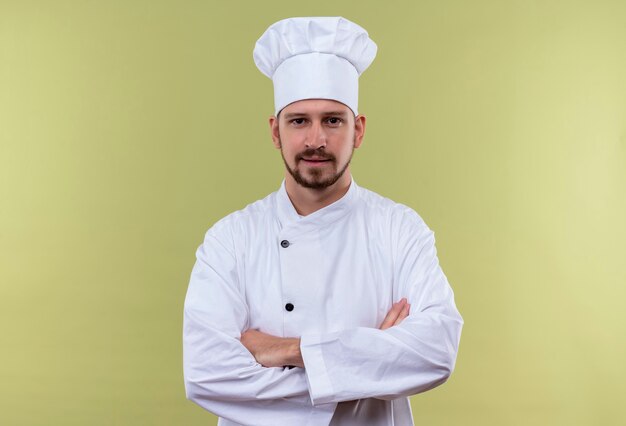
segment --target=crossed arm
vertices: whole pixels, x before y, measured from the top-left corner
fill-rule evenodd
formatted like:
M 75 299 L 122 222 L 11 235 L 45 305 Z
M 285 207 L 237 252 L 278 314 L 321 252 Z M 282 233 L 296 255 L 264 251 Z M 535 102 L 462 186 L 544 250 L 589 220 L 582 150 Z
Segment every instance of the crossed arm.
M 265 367 L 279 367 L 289 365 L 289 366 L 304 367 L 304 363 L 300 349 L 300 338 L 283 338 L 264 333 L 257 330 L 250 329 L 241 334 L 241 342 L 255 358 L 257 362 Z M 410 310 L 410 306 L 405 297 L 399 301 L 393 304 L 382 323 L 379 329 L 383 330 L 399 324 L 409 315 Z
M 357 327 L 340 331 L 304 334 L 299 338 L 282 338 L 247 329 L 248 307 L 239 290 L 238 271 L 233 250 L 214 235 L 215 231 L 207 234 L 204 244 L 199 248 L 185 301 L 183 343 L 183 362 L 187 397 L 202 407 L 222 417 L 241 423 L 249 422 L 252 417 L 257 425 L 284 425 L 301 423 L 303 419 L 309 419 L 309 424 L 328 424 L 338 402 L 369 398 L 391 400 L 428 390 L 444 382 L 453 370 L 463 321 L 454 303 L 453 293 L 438 263 L 432 232 L 424 228 L 412 232 L 402 231 L 395 251 L 404 254 L 398 258 L 394 272 L 395 294 L 406 296 L 407 300 L 394 304 L 379 328 Z M 265 368 L 292 365 L 303 366 L 306 362 L 305 368 Z

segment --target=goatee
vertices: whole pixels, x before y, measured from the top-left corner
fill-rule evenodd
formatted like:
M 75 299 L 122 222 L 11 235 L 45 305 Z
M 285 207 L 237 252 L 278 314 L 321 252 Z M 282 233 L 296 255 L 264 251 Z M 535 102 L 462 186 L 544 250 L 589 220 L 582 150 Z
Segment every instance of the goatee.
M 340 170 L 324 178 L 324 169 L 315 167 L 307 169 L 309 177 L 305 177 L 301 172 L 297 164 L 304 158 L 309 158 L 314 157 L 321 160 L 328 160 L 334 168 L 336 165 L 336 159 L 334 155 L 326 153 L 323 149 L 308 149 L 304 151 L 296 156 L 296 166 L 292 169 L 287 162 L 285 158 L 281 146 L 281 153 L 286 169 L 298 184 L 306 188 L 315 189 L 323 189 L 332 186 L 342 177 L 349 165 L 352 157 L 352 151 L 350 157 Z

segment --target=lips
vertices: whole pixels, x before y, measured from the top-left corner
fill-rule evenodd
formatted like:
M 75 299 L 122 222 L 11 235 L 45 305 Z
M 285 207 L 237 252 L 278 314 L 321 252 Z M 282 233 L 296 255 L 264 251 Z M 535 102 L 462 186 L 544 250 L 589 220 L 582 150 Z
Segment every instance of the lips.
M 321 162 L 330 161 L 330 159 L 314 158 L 303 158 L 301 159 L 306 161 L 313 162 Z
M 321 167 L 325 166 L 326 163 L 332 161 L 329 159 L 309 159 L 303 158 L 302 161 L 307 167 L 318 168 L 316 167 Z

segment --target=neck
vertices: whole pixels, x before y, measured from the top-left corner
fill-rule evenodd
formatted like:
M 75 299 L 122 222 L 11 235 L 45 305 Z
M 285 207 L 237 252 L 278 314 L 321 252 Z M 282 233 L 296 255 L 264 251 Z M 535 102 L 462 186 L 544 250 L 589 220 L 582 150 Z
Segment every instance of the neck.
M 288 172 L 285 174 L 285 187 L 288 195 L 295 209 L 300 215 L 305 216 L 310 214 L 329 205 L 343 197 L 347 192 L 351 183 L 351 177 L 349 169 L 348 168 L 339 180 L 332 185 L 328 187 L 320 189 L 307 188 L 298 184 Z

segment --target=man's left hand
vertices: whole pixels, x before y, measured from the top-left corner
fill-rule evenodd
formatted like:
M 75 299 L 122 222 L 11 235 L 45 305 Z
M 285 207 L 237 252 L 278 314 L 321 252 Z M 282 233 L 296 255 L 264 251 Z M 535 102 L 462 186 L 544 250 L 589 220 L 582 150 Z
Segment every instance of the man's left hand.
M 255 330 L 250 329 L 244 332 L 241 336 L 241 342 L 255 358 L 257 362 L 266 367 L 276 367 L 291 366 L 304 367 L 302 356 L 300 350 L 300 338 L 284 338 L 278 337 Z

